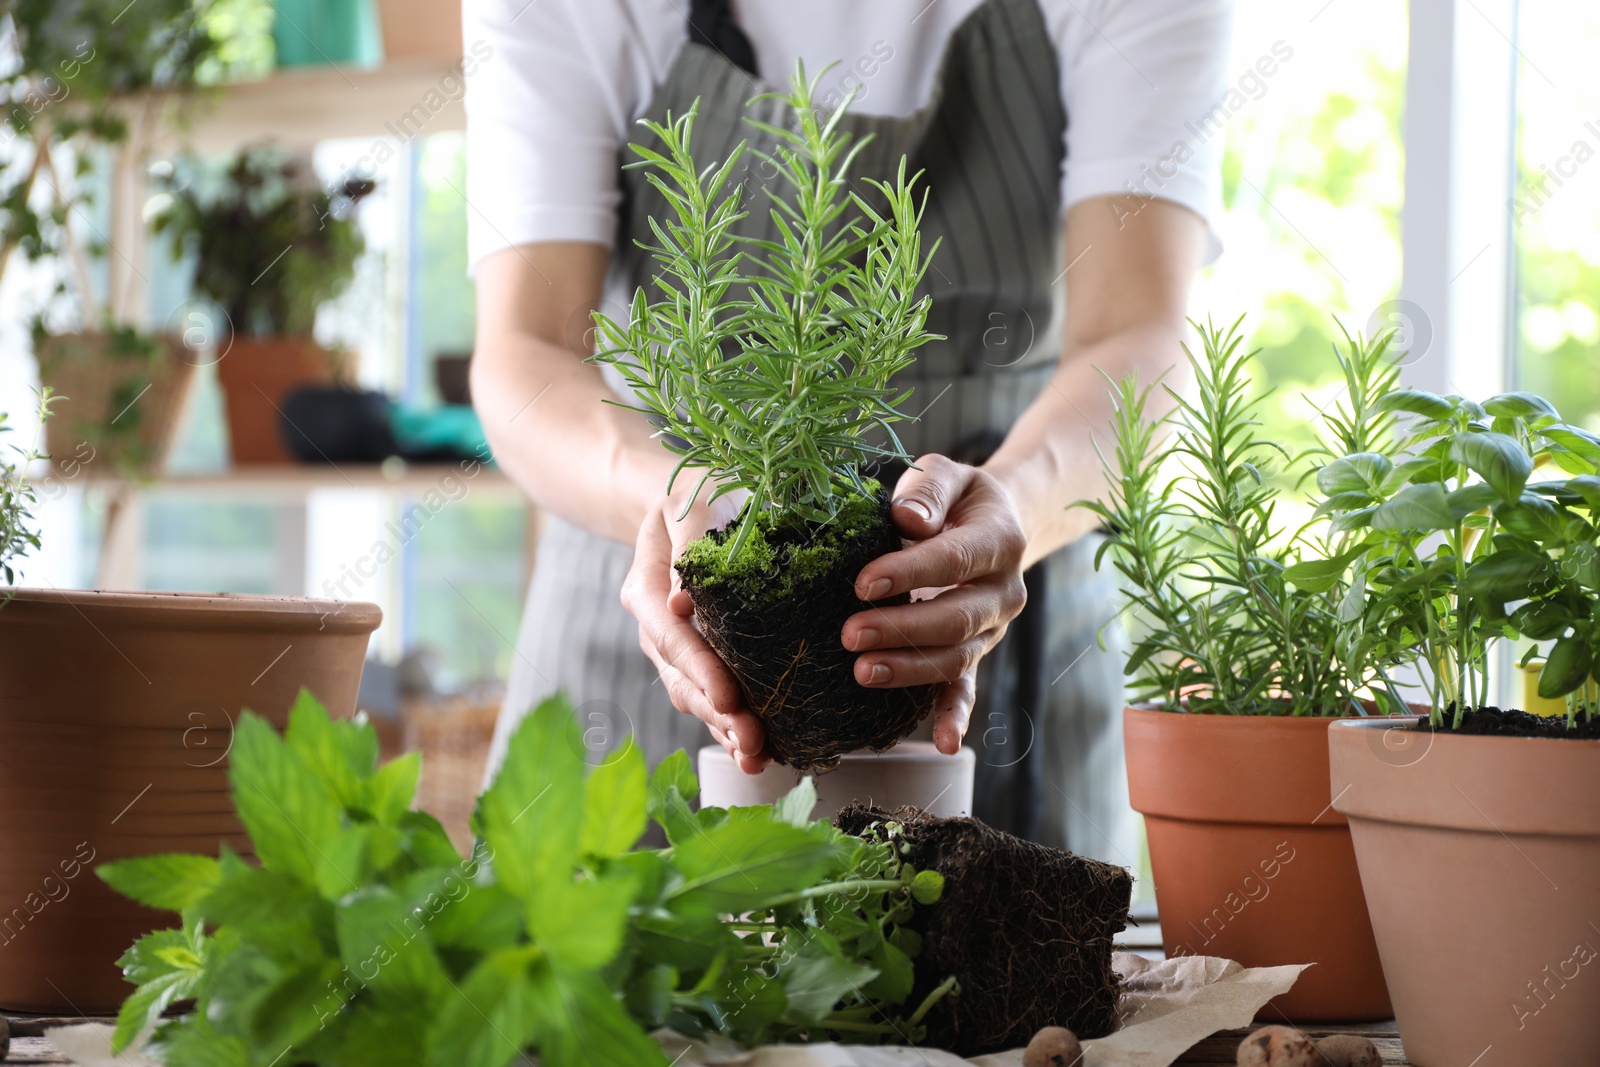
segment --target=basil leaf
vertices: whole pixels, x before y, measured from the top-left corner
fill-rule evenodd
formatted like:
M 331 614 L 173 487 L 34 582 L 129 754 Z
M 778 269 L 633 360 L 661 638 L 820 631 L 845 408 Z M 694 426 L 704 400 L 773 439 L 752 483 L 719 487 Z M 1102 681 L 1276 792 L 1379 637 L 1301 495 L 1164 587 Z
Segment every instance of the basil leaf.
M 1582 636 L 1575 635 L 1559 639 L 1552 648 L 1538 679 L 1538 694 L 1541 698 L 1552 699 L 1562 697 L 1578 688 L 1589 674 L 1593 654 L 1587 642 Z
M 1316 482 L 1322 493 L 1328 496 L 1350 492 L 1360 492 L 1373 495 L 1380 491 L 1385 480 L 1393 469 L 1393 462 L 1381 453 L 1353 453 L 1332 461 L 1317 471 Z
M 1456 522 L 1443 486 L 1435 481 L 1405 486 L 1388 501 L 1376 508 L 1371 514 L 1371 527 L 1381 530 L 1410 530 L 1425 531 L 1451 529 Z
M 1499 603 L 1527 598 L 1546 590 L 1555 578 L 1554 564 L 1544 554 L 1515 550 L 1497 552 L 1475 562 L 1467 568 L 1461 590 L 1469 596 Z
M 1505 501 L 1517 501 L 1533 469 L 1533 459 L 1519 441 L 1507 435 L 1487 431 L 1455 434 L 1451 442 L 1451 458 L 1467 466 L 1497 491 Z
M 1515 391 L 1498 394 L 1483 402 L 1483 409 L 1489 415 L 1522 419 L 1546 416 L 1558 417 L 1558 412 L 1547 400 L 1533 393 L 1521 391 Z
M 1379 397 L 1375 405 L 1376 410 L 1387 412 L 1402 411 L 1419 415 L 1432 420 L 1449 418 L 1457 409 L 1450 401 L 1433 393 L 1412 389 L 1399 389 Z

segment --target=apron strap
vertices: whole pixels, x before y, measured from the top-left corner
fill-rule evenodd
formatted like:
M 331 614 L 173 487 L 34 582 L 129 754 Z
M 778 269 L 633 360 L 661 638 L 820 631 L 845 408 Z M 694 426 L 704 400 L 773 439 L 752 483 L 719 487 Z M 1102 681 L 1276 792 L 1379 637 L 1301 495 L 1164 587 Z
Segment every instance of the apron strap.
M 688 37 L 691 42 L 708 46 L 751 75 L 758 77 L 753 49 L 748 38 L 736 21 L 731 8 L 731 0 L 691 0 L 690 11 L 687 20 Z

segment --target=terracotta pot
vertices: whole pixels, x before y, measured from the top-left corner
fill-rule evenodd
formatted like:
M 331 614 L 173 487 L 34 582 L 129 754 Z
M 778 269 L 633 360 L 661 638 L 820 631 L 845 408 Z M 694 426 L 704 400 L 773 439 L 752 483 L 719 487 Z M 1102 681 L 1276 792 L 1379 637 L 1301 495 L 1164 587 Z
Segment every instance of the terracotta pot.
M 232 813 L 225 777 L 232 725 L 246 708 L 282 727 L 301 686 L 316 694 L 337 716 L 353 714 L 368 638 L 382 617 L 374 605 L 283 598 L 161 593 L 110 593 L 23 589 L 0 609 L 0 807 L 8 842 L 0 865 L 0 1008 L 47 1013 L 112 1013 L 130 991 L 114 962 L 136 936 L 172 924 L 174 916 L 140 908 L 109 890 L 88 868 L 108 858 L 177 850 L 215 853 L 220 841 L 238 842 L 243 830 Z M 138 737 L 141 753 L 162 753 L 139 770 L 129 766 L 119 745 L 127 737 Z
M 52 405 L 52 415 L 44 424 L 45 446 L 56 465 L 76 472 L 77 467 L 91 467 L 98 472 L 121 471 L 147 476 L 163 469 L 194 379 L 192 357 L 178 336 L 160 335 L 161 352 L 154 360 L 119 353 L 112 335 L 100 331 L 43 336 L 35 349 L 41 384 L 51 389 L 58 398 Z
M 1289 992 L 1272 1000 L 1261 1014 L 1262 1019 L 1314 1022 L 1388 1019 L 1391 1009 L 1345 820 L 1332 806 L 1326 779 L 1328 718 L 1193 714 L 1127 708 L 1123 717 L 1131 805 L 1145 816 L 1163 942 L 1167 955 L 1221 956 L 1251 967 L 1312 963 Z
M 216 365 L 223 392 L 230 440 L 231 461 L 235 465 L 285 464 L 296 462 L 282 441 L 282 403 L 285 395 L 299 385 L 334 382 L 337 357 L 310 339 L 273 337 L 259 338 L 236 333 Z
M 955 757 L 939 753 L 931 741 L 903 741 L 884 753 L 862 752 L 847 754 L 837 767 L 814 777 L 818 800 L 811 817 L 832 819 L 839 810 L 853 801 L 869 801 L 885 809 L 912 804 L 944 817 L 971 815 L 976 754 L 964 746 Z M 697 757 L 702 804 L 724 807 L 769 804 L 787 793 L 802 777 L 792 769 L 773 763 L 754 776 L 742 773 L 720 745 L 702 747 Z
M 1407 1058 L 1418 1067 L 1523 1067 L 1600 1062 L 1600 810 L 1594 794 L 1600 781 L 1600 742 L 1438 734 L 1407 729 L 1415 719 L 1338 723 L 1329 733 L 1335 808 L 1349 819 L 1360 871 Z
M 462 10 L 460 0 L 379 0 L 379 16 L 385 60 L 389 62 L 426 58 L 459 63 L 463 56 Z

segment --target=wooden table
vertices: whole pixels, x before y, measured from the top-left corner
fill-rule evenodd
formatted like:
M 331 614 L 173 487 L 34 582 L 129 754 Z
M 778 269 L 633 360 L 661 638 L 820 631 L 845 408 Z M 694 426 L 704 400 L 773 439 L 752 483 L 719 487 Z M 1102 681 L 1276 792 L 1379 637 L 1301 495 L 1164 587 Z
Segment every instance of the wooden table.
M 70 1062 L 59 1055 L 43 1034 L 44 1027 L 67 1025 L 85 1021 L 78 1017 L 44 1017 L 7 1013 L 12 1035 L 10 1055 L 5 1060 L 6 1065 L 62 1065 Z M 1242 1029 L 1221 1032 L 1201 1042 L 1177 1061 L 1177 1067 L 1202 1067 L 1235 1064 L 1238 1044 L 1251 1031 Z M 1341 1032 L 1360 1033 L 1372 1039 L 1382 1053 L 1384 1065 L 1408 1067 L 1394 1023 L 1358 1026 L 1333 1026 L 1307 1029 L 1314 1038 Z M 110 1019 L 95 1019 L 106 1022 L 115 1021 Z
M 1376 1024 L 1311 1026 L 1301 1028 L 1315 1039 L 1335 1033 L 1355 1033 L 1370 1038 L 1381 1052 L 1383 1064 L 1409 1067 L 1394 1022 Z M 1240 1029 L 1220 1032 L 1202 1041 L 1178 1060 L 1175 1067 L 1215 1067 L 1219 1065 L 1235 1066 L 1237 1047 L 1252 1030 Z

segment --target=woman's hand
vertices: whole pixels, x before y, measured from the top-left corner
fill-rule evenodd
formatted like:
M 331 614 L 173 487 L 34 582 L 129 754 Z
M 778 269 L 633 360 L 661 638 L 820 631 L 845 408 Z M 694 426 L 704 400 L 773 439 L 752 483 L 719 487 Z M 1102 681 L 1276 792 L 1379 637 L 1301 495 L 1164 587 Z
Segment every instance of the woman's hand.
M 990 473 L 937 455 L 927 455 L 901 477 L 893 496 L 892 517 L 903 534 L 915 543 L 867 564 L 856 580 L 856 594 L 863 600 L 874 601 L 908 592 L 925 599 L 907 605 L 863 611 L 851 617 L 841 631 L 844 648 L 862 653 L 855 662 L 855 677 L 862 686 L 893 687 L 940 683 L 934 712 L 934 740 L 940 752 L 955 755 L 968 726 L 975 696 L 975 671 L 981 658 L 996 645 L 1027 600 L 1021 571 L 1027 541 L 1011 495 Z
M 640 647 L 657 667 L 674 707 L 702 720 L 745 773 L 756 774 L 769 760 L 764 754 L 764 733 L 759 720 L 744 706 L 737 680 L 693 625 L 691 598 L 681 587 L 673 563 L 689 542 L 734 520 L 746 494 L 730 494 L 709 505 L 697 501 L 681 520 L 690 490 L 680 490 L 651 505 L 639 529 L 633 562 L 622 589 L 622 604 L 639 622 Z

